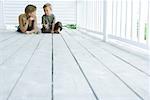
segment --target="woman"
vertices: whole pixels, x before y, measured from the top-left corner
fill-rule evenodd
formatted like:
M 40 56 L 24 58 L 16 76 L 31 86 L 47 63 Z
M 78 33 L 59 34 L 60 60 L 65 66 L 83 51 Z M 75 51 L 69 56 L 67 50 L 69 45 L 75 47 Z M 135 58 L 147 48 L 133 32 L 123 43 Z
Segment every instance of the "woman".
M 27 5 L 25 9 L 25 13 L 20 15 L 19 16 L 19 26 L 17 31 L 23 33 L 29 34 L 34 33 L 38 33 L 37 23 L 36 10 L 36 6 L 32 5 Z

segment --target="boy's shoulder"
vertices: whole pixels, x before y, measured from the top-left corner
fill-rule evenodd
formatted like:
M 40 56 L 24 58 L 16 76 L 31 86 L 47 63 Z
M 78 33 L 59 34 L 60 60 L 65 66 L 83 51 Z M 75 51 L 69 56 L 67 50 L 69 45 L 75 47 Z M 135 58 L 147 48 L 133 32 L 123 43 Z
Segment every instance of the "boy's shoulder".
M 52 13 L 51 16 L 55 17 L 54 13 L 53 15 Z

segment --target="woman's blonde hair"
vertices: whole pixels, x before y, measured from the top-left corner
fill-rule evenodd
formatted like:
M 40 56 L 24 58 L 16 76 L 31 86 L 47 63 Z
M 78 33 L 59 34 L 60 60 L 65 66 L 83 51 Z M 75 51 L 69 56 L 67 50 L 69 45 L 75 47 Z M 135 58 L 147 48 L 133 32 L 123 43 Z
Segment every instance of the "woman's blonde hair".
M 36 11 L 36 6 L 35 6 L 31 4 L 30 4 L 26 6 L 25 9 L 25 13 L 28 13 L 26 14 L 31 13 L 35 11 Z

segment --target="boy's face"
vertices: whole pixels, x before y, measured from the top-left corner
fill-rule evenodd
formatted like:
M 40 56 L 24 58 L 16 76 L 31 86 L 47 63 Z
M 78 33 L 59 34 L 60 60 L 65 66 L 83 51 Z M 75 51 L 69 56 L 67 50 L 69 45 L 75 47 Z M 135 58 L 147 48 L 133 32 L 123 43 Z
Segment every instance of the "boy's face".
M 50 15 L 52 12 L 50 8 L 51 7 L 45 7 L 44 9 L 45 15 Z

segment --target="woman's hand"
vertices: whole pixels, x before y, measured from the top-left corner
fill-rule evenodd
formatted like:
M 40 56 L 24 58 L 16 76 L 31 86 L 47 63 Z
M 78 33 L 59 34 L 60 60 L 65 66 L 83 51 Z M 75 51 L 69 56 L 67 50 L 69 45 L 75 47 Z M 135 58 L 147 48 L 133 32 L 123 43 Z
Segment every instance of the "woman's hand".
M 27 20 L 32 21 L 34 20 L 34 17 L 31 17 Z
M 32 18 L 32 16 L 28 18 L 27 17 L 27 22 L 30 23 L 34 20 L 35 20 L 34 15 Z

